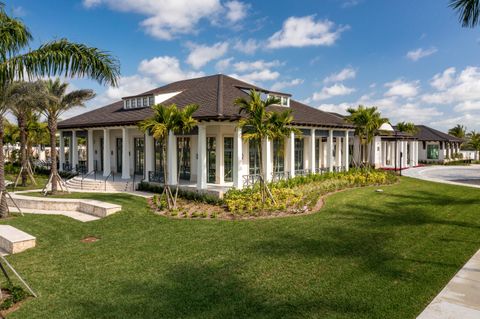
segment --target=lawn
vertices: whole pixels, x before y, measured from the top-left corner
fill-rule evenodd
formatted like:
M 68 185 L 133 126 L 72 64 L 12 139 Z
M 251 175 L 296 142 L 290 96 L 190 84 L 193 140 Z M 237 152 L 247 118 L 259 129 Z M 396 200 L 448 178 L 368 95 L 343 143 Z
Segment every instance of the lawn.
M 48 181 L 49 175 L 43 174 L 35 174 L 34 177 L 37 184 L 36 185 L 31 182 L 30 179 L 27 179 L 27 186 L 23 187 L 19 185 L 21 185 L 21 179 L 20 179 L 17 187 L 15 187 L 15 191 L 19 191 L 37 189 L 42 189 Z M 15 182 L 16 178 L 17 178 L 18 174 L 7 173 L 5 176 L 5 180 Z M 8 191 L 13 191 L 13 185 L 8 187 Z
M 383 194 L 371 187 L 340 192 L 329 197 L 320 213 L 304 216 L 248 221 L 193 220 L 174 220 L 152 214 L 143 198 L 120 194 L 73 194 L 69 196 L 100 199 L 123 205 L 123 211 L 99 221 L 83 223 L 65 217 L 33 215 L 3 221 L 38 237 L 38 247 L 8 258 L 41 296 L 36 299 L 30 299 L 8 318 L 390 318 L 414 318 L 444 286 L 454 274 L 480 247 L 480 190 L 403 178 L 399 184 L 383 187 Z M 86 236 L 98 236 L 100 240 L 93 243 L 80 242 Z

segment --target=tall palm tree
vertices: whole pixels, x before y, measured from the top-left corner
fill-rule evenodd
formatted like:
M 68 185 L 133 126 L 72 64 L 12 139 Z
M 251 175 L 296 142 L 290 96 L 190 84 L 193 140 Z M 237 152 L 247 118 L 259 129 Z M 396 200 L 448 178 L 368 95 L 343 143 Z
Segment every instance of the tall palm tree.
M 475 160 L 477 160 L 479 159 L 480 147 L 480 133 L 478 133 L 474 130 L 467 134 L 468 139 L 468 143 L 467 145 L 475 150 Z
M 407 134 L 412 136 L 418 133 L 418 129 L 414 123 L 410 122 L 399 122 L 398 124 L 397 122 L 396 129 L 399 131 Z
M 26 77 L 47 76 L 63 74 L 64 76 L 73 77 L 79 76 L 92 78 L 102 84 L 116 85 L 119 77 L 119 62 L 108 53 L 82 44 L 71 42 L 65 39 L 55 40 L 42 45 L 36 49 L 30 49 L 29 45 L 32 40 L 32 36 L 25 24 L 21 20 L 9 16 L 5 11 L 4 4 L 0 1 L 0 149 L 3 149 L 3 118 L 7 105 L 3 99 L 7 86 L 16 79 L 21 80 Z M 2 195 L 0 199 L 0 216 L 7 216 L 8 208 L 6 203 L 4 173 L 4 163 L 3 152 L 0 152 L 0 191 Z
M 57 193 L 59 180 L 58 179 L 56 142 L 57 124 L 60 117 L 63 113 L 75 107 L 79 106 L 84 107 L 85 103 L 95 97 L 95 94 L 92 90 L 86 89 L 77 90 L 67 93 L 68 83 L 61 81 L 58 77 L 54 80 L 50 79 L 43 81 L 48 95 L 47 101 L 42 106 L 40 110 L 47 120 L 47 123 L 50 136 L 51 158 L 51 170 L 50 174 L 51 192 L 52 194 Z
M 459 138 L 464 139 L 466 136 L 466 130 L 467 130 L 465 126 L 458 124 L 456 126 L 450 129 L 449 128 L 448 134 Z
M 291 114 L 291 110 L 287 110 L 280 112 L 268 111 L 267 108 L 273 105 L 279 104 L 279 99 L 271 96 L 265 100 L 263 100 L 260 93 L 254 90 L 250 90 L 248 98 L 236 98 L 235 105 L 239 107 L 239 114 L 245 113 L 246 117 L 239 120 L 239 128 L 245 128 L 245 132 L 242 137 L 251 142 L 255 143 L 259 157 L 259 169 L 260 183 L 262 195 L 262 199 L 264 202 L 266 193 L 273 202 L 274 200 L 264 180 L 266 178 L 263 165 L 262 143 L 267 139 L 272 140 L 278 138 L 284 138 L 292 132 L 301 133 L 290 125 L 293 119 Z
M 450 7 L 454 9 L 458 13 L 460 22 L 461 22 L 463 27 L 469 27 L 473 28 L 479 23 L 480 19 L 480 0 L 450 0 Z
M 168 170 L 166 161 L 169 151 L 176 151 L 174 150 L 169 150 L 167 146 L 168 142 L 168 136 L 170 132 L 175 133 L 185 133 L 191 130 L 196 124 L 196 120 L 194 120 L 192 116 L 199 106 L 195 105 L 187 105 L 182 109 L 178 109 L 177 105 L 173 104 L 166 106 L 161 104 L 157 104 L 152 106 L 154 113 L 152 117 L 142 121 L 138 125 L 139 129 L 142 131 L 152 135 L 154 139 L 160 141 L 162 153 L 163 166 L 164 190 L 162 194 L 166 194 L 168 208 L 171 209 L 176 207 L 176 196 L 178 193 L 178 188 L 175 196 L 171 193 L 170 185 L 168 185 Z M 181 153 L 183 155 L 183 149 Z
M 371 151 L 368 145 L 371 145 L 374 138 L 382 124 L 388 123 L 388 118 L 382 118 L 380 113 L 376 107 L 366 107 L 362 105 L 359 105 L 358 108 L 348 108 L 347 112 L 351 114 L 347 117 L 347 121 L 348 121 L 356 126 L 355 133 L 360 139 L 360 143 L 365 146 L 367 155 L 366 161 L 369 166 L 370 162 Z
M 41 82 L 15 82 L 10 85 L 9 90 L 10 98 L 9 108 L 12 114 L 16 117 L 20 135 L 21 182 L 21 186 L 26 186 L 27 176 L 31 178 L 33 183 L 35 184 L 29 161 L 29 156 L 27 146 L 27 128 L 28 120 L 32 118 L 35 111 L 39 104 L 44 103 L 46 95 Z M 15 183 L 16 185 L 18 181 L 18 177 Z

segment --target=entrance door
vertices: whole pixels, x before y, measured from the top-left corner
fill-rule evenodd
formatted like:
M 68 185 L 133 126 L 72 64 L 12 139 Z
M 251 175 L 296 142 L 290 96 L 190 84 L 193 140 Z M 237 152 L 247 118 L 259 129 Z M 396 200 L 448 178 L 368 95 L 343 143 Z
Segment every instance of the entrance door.
M 208 172 L 207 181 L 209 183 L 215 183 L 216 181 L 216 138 L 214 137 L 207 137 L 207 174 Z
M 122 138 L 117 138 L 116 141 L 116 161 L 117 173 L 122 173 L 122 158 L 123 156 L 122 147 L 123 141 L 122 143 Z
M 144 138 L 134 138 L 134 173 L 138 175 L 143 175 L 144 169 L 145 156 L 144 149 Z

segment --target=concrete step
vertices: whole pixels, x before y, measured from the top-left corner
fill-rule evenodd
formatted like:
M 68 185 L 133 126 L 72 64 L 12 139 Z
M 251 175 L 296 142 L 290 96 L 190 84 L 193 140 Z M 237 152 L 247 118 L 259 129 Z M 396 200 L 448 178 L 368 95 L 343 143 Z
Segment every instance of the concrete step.
M 36 239 L 35 237 L 16 228 L 12 226 L 8 225 L 0 225 L 0 248 L 10 254 L 13 254 L 21 252 L 27 249 L 35 247 L 36 243 Z
M 21 208 L 21 212 L 25 214 L 30 214 L 53 215 L 61 215 L 69 217 L 82 222 L 87 222 L 97 220 L 101 218 L 96 216 L 95 216 L 84 213 L 77 211 L 67 211 L 47 210 L 37 209 Z M 17 212 L 18 214 L 19 210 L 15 207 L 9 207 L 10 212 Z

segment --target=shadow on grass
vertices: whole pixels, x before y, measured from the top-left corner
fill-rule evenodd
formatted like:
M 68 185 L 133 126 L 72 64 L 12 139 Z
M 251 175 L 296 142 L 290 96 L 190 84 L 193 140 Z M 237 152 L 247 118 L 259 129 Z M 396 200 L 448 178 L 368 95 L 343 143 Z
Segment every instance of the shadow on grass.
M 355 303 L 352 298 L 326 295 L 320 296 L 316 295 L 289 294 L 282 291 L 278 292 L 271 292 L 258 287 L 252 287 L 244 282 L 238 273 L 241 266 L 230 267 L 202 265 L 188 263 L 174 266 L 165 274 L 158 274 L 157 281 L 136 281 L 126 278 L 124 282 L 118 283 L 111 283 L 111 291 L 119 295 L 113 301 L 91 300 L 86 298 L 82 301 L 78 300 L 72 305 L 80 318 L 292 318 L 321 317 L 328 314 L 347 318 L 354 314 L 362 314 L 371 311 L 368 305 Z

